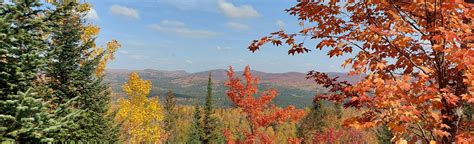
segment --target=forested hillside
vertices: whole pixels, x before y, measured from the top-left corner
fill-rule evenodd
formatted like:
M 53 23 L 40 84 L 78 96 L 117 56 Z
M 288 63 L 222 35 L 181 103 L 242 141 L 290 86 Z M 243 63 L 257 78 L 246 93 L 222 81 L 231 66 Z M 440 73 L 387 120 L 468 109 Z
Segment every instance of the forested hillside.
M 217 106 L 229 107 L 231 104 L 225 93 L 226 89 L 224 83 L 227 78 L 226 74 L 227 70 L 212 70 L 194 73 L 190 73 L 183 71 L 164 71 L 148 69 L 146 70 L 136 71 L 145 79 L 151 80 L 154 85 L 149 96 L 157 96 L 161 99 L 164 99 L 168 90 L 172 90 L 175 96 L 180 104 L 188 105 L 193 104 L 193 101 L 199 100 L 203 101 L 204 99 L 208 73 L 213 74 L 214 86 L 214 93 Z M 280 95 L 273 100 L 276 105 L 284 107 L 289 105 L 293 105 L 297 107 L 302 108 L 311 106 L 314 95 L 326 91 L 326 89 L 310 80 L 305 79 L 306 75 L 307 74 L 294 72 L 286 73 L 267 73 L 256 71 L 252 71 L 255 75 L 260 78 L 260 83 L 259 87 L 261 90 L 273 87 L 278 89 Z M 107 70 L 106 81 L 111 83 L 113 89 L 119 97 L 123 97 L 124 95 L 121 91 L 121 85 L 127 81 L 127 75 L 133 71 L 131 70 L 115 70 Z M 354 83 L 361 79 L 359 76 L 351 76 L 351 77 L 344 73 L 327 73 L 333 77 L 338 77 L 342 81 L 347 81 Z M 242 71 L 236 73 L 242 75 Z

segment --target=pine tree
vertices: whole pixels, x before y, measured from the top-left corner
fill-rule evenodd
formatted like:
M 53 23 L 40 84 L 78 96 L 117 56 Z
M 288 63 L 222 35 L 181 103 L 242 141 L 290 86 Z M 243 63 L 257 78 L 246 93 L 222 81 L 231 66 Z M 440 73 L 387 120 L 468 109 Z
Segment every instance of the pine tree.
M 310 142 L 306 140 L 311 140 L 314 134 L 317 133 L 323 132 L 323 131 L 326 126 L 326 122 L 325 124 L 324 118 L 327 114 L 326 110 L 323 109 L 322 101 L 313 101 L 313 106 L 309 113 L 302 120 L 298 128 L 298 135 L 300 138 L 304 138 L 302 143 L 308 143 Z
M 54 140 L 46 134 L 56 132 L 61 126 L 49 113 L 47 109 L 49 106 L 40 98 L 34 92 L 33 82 L 37 79 L 39 73 L 45 61 L 43 54 L 47 47 L 45 38 L 49 31 L 47 19 L 47 11 L 41 7 L 40 3 L 33 1 L 27 1 L 23 2 L 18 2 L 14 4 L 3 4 L 0 8 L 0 141 L 15 141 L 16 143 L 37 142 L 50 142 Z
M 72 113 L 69 109 L 72 107 L 81 111 L 80 115 L 74 117 L 75 125 L 63 130 L 66 135 L 60 134 L 56 135 L 57 139 L 91 141 L 116 141 L 119 137 L 112 132 L 119 130 L 114 125 L 111 117 L 105 116 L 108 110 L 109 98 L 110 92 L 108 86 L 102 82 L 102 76 L 96 76 L 96 71 L 104 54 L 105 53 L 95 54 L 95 39 L 89 37 L 93 37 L 95 33 L 90 34 L 91 27 L 84 24 L 84 18 L 82 14 L 77 12 L 84 12 L 87 8 L 87 4 L 80 4 L 73 2 L 62 4 L 57 4 L 57 9 L 59 16 L 54 19 L 54 27 L 50 45 L 50 53 L 47 55 L 49 59 L 46 71 L 46 76 L 51 79 L 47 87 L 53 91 L 49 98 L 55 105 L 59 107 L 66 104 L 66 102 L 75 99 L 75 104 L 67 107 L 55 114 L 59 117 Z
M 168 134 L 168 136 L 166 142 L 167 143 L 172 143 L 176 141 L 175 133 L 177 132 L 177 126 L 176 121 L 177 117 L 176 110 L 175 105 L 176 107 L 176 101 L 174 97 L 173 92 L 170 90 L 169 90 L 166 97 L 164 106 L 166 115 L 165 116 L 165 121 L 164 119 L 165 125 L 165 130 Z

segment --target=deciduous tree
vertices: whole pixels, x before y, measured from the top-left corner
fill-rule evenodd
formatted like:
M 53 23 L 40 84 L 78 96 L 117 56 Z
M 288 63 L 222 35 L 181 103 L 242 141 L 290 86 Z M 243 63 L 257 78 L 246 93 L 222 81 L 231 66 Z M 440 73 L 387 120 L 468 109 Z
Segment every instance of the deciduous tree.
M 471 132 L 472 122 L 466 121 L 466 117 L 463 113 L 464 105 L 474 103 L 474 36 L 473 32 L 474 24 L 474 10 L 473 5 L 461 0 L 451 1 L 385 1 L 339 2 L 334 0 L 328 1 L 314 1 L 304 0 L 286 11 L 301 20 L 300 24 L 303 28 L 299 32 L 293 33 L 279 31 L 255 41 L 248 48 L 254 52 L 267 42 L 276 45 L 288 44 L 290 48 L 288 54 L 304 53 L 311 50 L 302 42 L 298 42 L 298 36 L 317 41 L 315 49 L 327 49 L 329 58 L 344 55 L 350 57 L 341 66 L 351 66 L 350 74 L 369 74 L 363 80 L 353 85 L 336 81 L 318 74 L 315 78 L 328 87 L 334 93 L 317 97 L 338 102 L 344 102 L 346 107 L 364 108 L 363 113 L 359 116 L 348 119 L 346 125 L 359 128 L 366 128 L 386 124 L 395 135 L 395 139 L 406 137 L 412 140 L 421 139 L 426 142 L 436 140 L 444 143 L 473 141 L 473 136 Z
M 162 128 L 161 121 L 163 120 L 164 114 L 157 97 L 153 98 L 148 98 L 152 85 L 151 81 L 141 79 L 136 72 L 132 72 L 129 77 L 128 82 L 123 85 L 123 91 L 127 94 L 127 98 L 120 99 L 118 103 L 119 107 L 117 113 L 116 120 L 122 123 L 122 129 L 123 135 L 127 141 L 134 143 L 140 143 L 144 142 L 147 143 L 160 142 L 162 137 L 163 130 Z
M 236 77 L 232 67 L 230 67 L 227 74 L 229 79 L 224 83 L 228 88 L 227 95 L 231 100 L 233 102 L 234 106 L 242 109 L 242 113 L 250 125 L 250 129 L 241 130 L 245 136 L 243 143 L 271 143 L 273 135 L 268 135 L 263 132 L 267 127 L 274 126 L 286 121 L 296 121 L 300 119 L 304 116 L 304 111 L 296 109 L 293 105 L 286 108 L 281 108 L 277 107 L 271 103 L 272 99 L 276 97 L 278 93 L 276 89 L 271 89 L 258 93 L 261 95 L 257 96 L 258 92 L 258 79 L 252 77 L 249 66 L 246 66 L 244 72 L 245 84 L 242 84 L 240 78 Z M 230 137 L 227 137 L 228 142 L 233 141 Z M 227 134 L 225 135 L 229 136 L 231 135 Z

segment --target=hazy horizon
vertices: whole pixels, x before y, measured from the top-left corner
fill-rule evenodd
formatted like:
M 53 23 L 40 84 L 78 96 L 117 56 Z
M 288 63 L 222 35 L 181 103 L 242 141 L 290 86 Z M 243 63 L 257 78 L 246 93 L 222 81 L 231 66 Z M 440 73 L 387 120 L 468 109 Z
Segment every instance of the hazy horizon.
M 209 71 L 218 70 L 229 70 L 224 68 L 220 69 L 221 68 L 214 69 L 210 69 L 198 71 L 190 71 L 177 69 L 173 70 L 163 69 L 149 68 L 139 69 L 135 69 L 117 68 L 107 68 L 106 71 L 115 70 L 119 70 L 136 71 L 153 70 L 162 71 L 166 71 L 170 72 L 177 71 L 183 71 L 187 73 L 196 73 Z M 305 74 L 311 70 L 306 71 L 302 72 L 296 71 L 290 71 L 276 72 L 260 70 L 252 68 L 250 69 L 253 71 L 255 71 L 267 73 L 273 73 L 277 74 L 282 73 L 301 73 Z M 319 72 L 330 73 L 349 73 L 347 72 L 327 71 L 321 71 Z M 244 70 L 242 69 L 236 69 L 234 68 L 235 71 L 240 72 Z

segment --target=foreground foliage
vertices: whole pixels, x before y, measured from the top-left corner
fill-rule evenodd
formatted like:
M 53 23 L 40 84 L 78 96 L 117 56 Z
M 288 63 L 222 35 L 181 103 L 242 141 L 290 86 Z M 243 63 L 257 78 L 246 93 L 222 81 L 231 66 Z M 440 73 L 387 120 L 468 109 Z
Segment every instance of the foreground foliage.
M 86 141 L 118 141 L 112 119 L 104 115 L 108 111 L 109 91 L 108 85 L 102 83 L 102 77 L 96 74 L 107 62 L 111 58 L 105 58 L 104 56 L 112 57 L 113 53 L 121 45 L 117 43 L 106 50 L 96 51 L 94 38 L 98 31 L 90 35 L 87 30 L 90 25 L 86 25 L 83 14 L 89 10 L 89 5 L 72 2 L 50 2 L 52 8 L 46 7 L 41 3 L 34 1 L 23 1 L 11 3 L 2 3 L 0 10 L 0 99 L 0 141 L 9 141 L 21 143 L 35 142 Z M 90 38 L 84 39 L 84 35 Z
M 346 82 L 340 82 L 321 73 L 313 72 L 309 73 L 310 78 L 330 89 L 330 93 L 316 97 L 340 103 L 344 103 L 346 107 L 365 109 L 362 115 L 347 119 L 346 125 L 356 128 L 369 128 L 386 124 L 395 135 L 395 139 L 421 140 L 428 143 L 433 140 L 445 143 L 473 141 L 471 115 L 466 115 L 465 107 L 470 107 L 474 101 L 474 36 L 473 32 L 474 24 L 474 11 L 473 4 L 460 1 L 447 2 L 443 1 L 418 1 L 414 2 L 396 1 L 369 1 L 359 2 L 351 1 L 347 2 L 327 1 L 304 1 L 286 11 L 301 20 L 300 24 L 303 28 L 298 33 L 287 33 L 283 31 L 279 31 L 255 41 L 248 48 L 254 52 L 267 42 L 276 45 L 288 44 L 290 48 L 287 54 L 304 53 L 310 51 L 303 42 L 297 42 L 297 36 L 307 37 L 318 41 L 315 48 L 320 49 L 328 49 L 328 57 L 347 55 L 351 56 L 341 66 L 351 66 L 351 74 L 369 74 L 362 81 L 353 85 Z M 355 55 L 350 54 L 355 51 Z
M 46 60 L 45 58 L 39 55 L 47 49 L 47 45 L 44 40 L 45 34 L 52 30 L 46 26 L 49 24 L 45 17 L 37 16 L 48 12 L 44 9 L 36 10 L 41 4 L 36 2 L 30 2 L 17 5 L 7 5 L 0 8 L 0 76 L 0 141 L 17 141 L 21 142 L 34 141 L 50 142 L 54 140 L 47 134 L 58 130 L 58 125 L 51 114 L 47 110 L 48 107 L 42 99 L 35 94 L 32 83 L 37 78 L 37 73 L 42 67 Z

